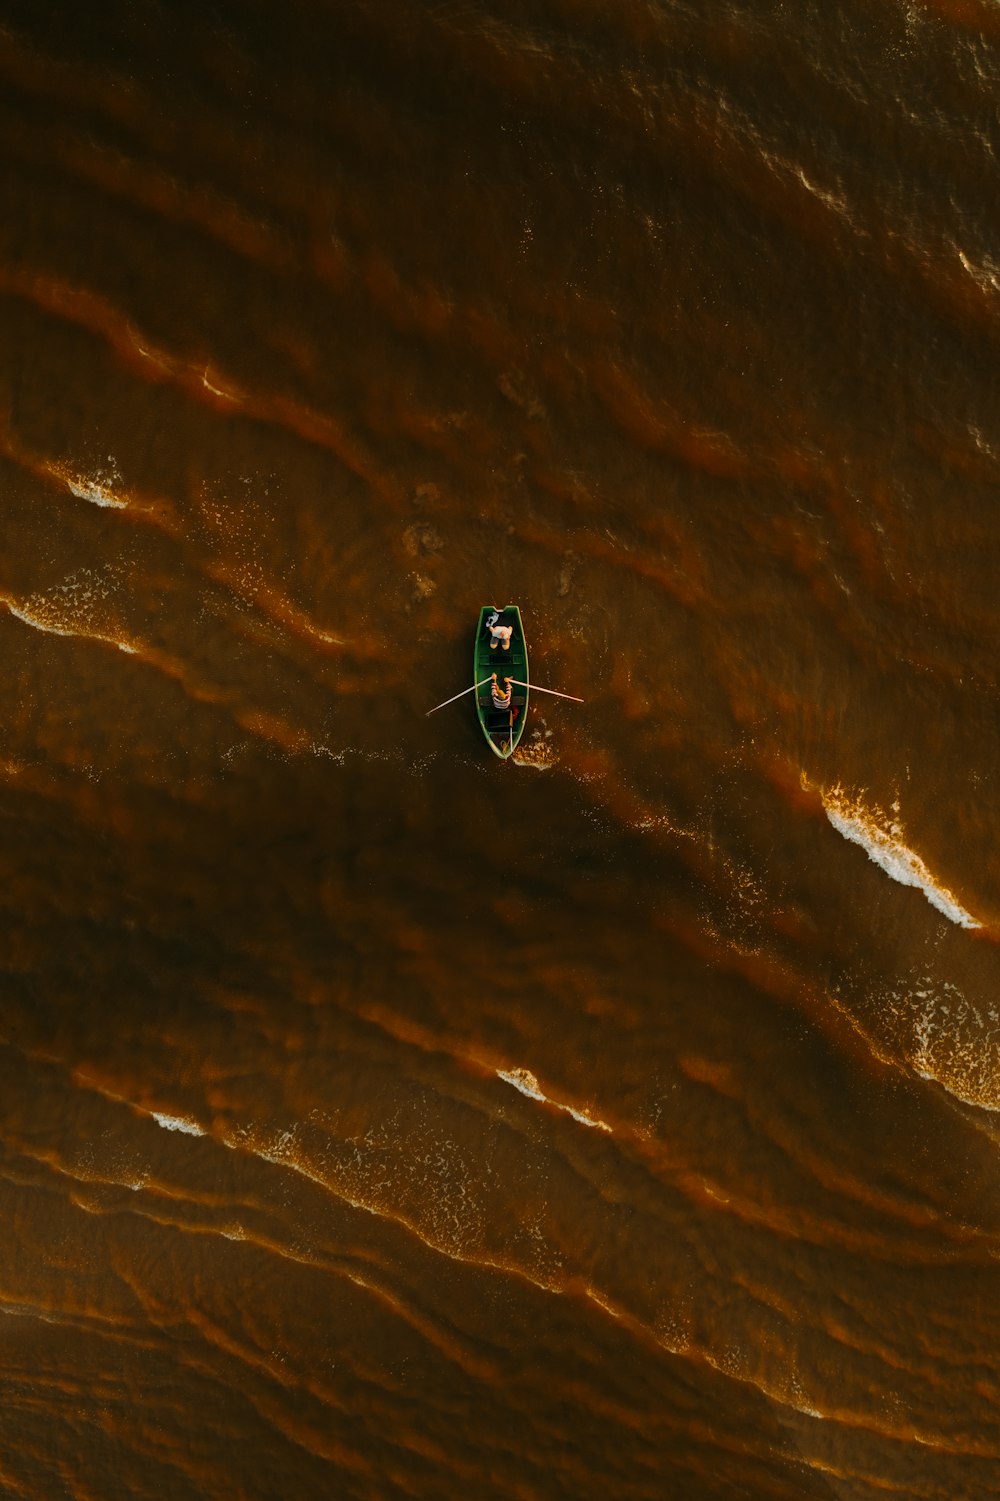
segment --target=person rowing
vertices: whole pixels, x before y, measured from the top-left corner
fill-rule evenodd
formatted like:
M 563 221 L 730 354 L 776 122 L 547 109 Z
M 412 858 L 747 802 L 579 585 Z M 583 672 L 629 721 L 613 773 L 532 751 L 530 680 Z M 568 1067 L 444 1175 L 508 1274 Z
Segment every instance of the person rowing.
M 510 677 L 505 677 L 506 690 L 500 688 L 497 679 L 497 675 L 493 672 L 491 688 L 493 707 L 498 710 L 510 710 L 513 718 L 518 711 L 512 708 L 512 689 Z

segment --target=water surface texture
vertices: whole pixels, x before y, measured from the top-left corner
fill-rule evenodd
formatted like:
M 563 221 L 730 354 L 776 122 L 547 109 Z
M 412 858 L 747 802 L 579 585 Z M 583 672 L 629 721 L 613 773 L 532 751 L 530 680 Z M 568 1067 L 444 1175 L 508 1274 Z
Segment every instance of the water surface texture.
M 212 0 L 0 1 L 0 1492 L 16 1501 L 828 1501 L 987 1501 L 1000 1487 L 1000 856 L 997 843 L 1000 403 L 1000 12 L 991 0 Z M 519 603 L 537 682 L 587 701 L 535 697 L 514 763 L 490 755 L 469 698 L 424 717 L 468 683 L 479 607 Z

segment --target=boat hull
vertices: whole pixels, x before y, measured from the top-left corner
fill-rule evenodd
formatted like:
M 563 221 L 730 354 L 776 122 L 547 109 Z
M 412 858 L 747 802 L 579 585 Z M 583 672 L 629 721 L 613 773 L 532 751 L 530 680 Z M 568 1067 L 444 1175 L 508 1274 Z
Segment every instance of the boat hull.
M 495 671 L 502 687 L 505 674 L 525 684 L 529 683 L 527 651 L 519 608 L 515 605 L 500 607 L 484 605 L 480 612 L 474 648 L 474 684 L 481 683 Z M 510 711 L 493 709 L 491 683 L 487 682 L 475 692 L 477 712 L 481 729 L 493 753 L 500 759 L 508 759 L 517 747 L 523 734 L 527 714 L 529 691 L 527 687 L 514 686 L 512 690 L 512 707 L 518 711 L 512 720 Z M 495 609 L 501 618 L 497 623 L 512 626 L 509 651 L 501 647 L 491 648 L 491 634 L 485 622 Z

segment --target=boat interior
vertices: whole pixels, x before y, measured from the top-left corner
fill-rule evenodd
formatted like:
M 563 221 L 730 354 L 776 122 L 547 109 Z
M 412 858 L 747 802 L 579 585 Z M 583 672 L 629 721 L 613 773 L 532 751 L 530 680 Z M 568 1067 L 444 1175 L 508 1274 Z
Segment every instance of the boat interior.
M 514 625 L 509 651 L 502 648 L 491 649 L 489 631 L 484 622 L 476 656 L 478 682 L 495 671 L 501 688 L 505 676 L 527 680 L 526 671 L 526 655 L 517 617 L 501 613 L 500 622 Z M 500 745 L 511 733 L 510 710 L 493 708 L 490 684 L 486 683 L 477 694 L 487 730 L 496 744 Z M 519 720 L 527 700 L 525 688 L 513 686 L 510 704 L 520 712 L 514 719 L 513 732 L 516 737 L 519 729 Z

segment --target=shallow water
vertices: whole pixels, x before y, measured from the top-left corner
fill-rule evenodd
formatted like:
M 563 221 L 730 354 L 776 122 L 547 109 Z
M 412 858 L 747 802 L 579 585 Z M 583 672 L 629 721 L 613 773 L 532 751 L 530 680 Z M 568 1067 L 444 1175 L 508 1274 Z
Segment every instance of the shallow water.
M 998 14 L 986 0 L 818 5 L 550 1 L 437 4 L 117 0 L 92 8 L 0 3 L 0 1007 L 3 1405 L 0 1486 L 11 1497 L 573 1498 L 988 1498 L 1000 1487 L 998 648 Z M 468 681 L 479 606 L 520 604 L 536 683 L 585 698 L 583 707 L 535 694 L 515 764 L 489 754 L 469 699 L 425 716 Z

